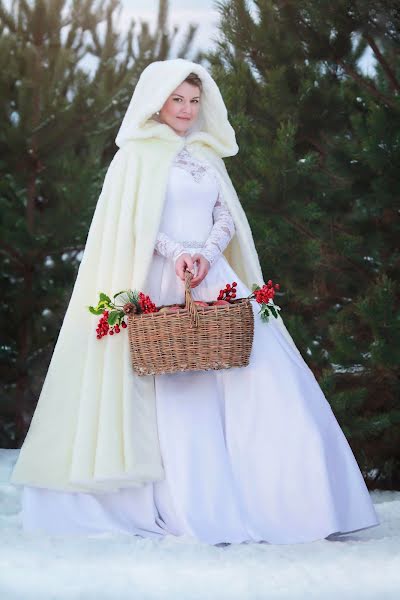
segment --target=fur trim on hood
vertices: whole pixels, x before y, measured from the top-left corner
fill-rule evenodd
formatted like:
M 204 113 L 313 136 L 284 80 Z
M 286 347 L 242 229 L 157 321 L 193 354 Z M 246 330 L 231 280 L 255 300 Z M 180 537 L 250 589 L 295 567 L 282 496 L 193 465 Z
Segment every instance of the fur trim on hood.
M 228 120 L 227 110 L 218 87 L 214 80 L 202 65 L 182 59 L 172 59 L 152 63 L 142 72 L 116 138 L 116 144 L 121 148 L 129 141 L 134 140 L 158 137 L 164 139 L 172 139 L 176 135 L 168 125 L 159 123 L 155 128 L 155 123 L 148 121 L 163 105 L 172 92 L 181 84 L 190 73 L 198 75 L 202 82 L 202 89 L 199 115 L 194 125 L 185 136 L 187 143 L 198 142 L 208 146 L 221 157 L 228 157 L 237 154 L 238 150 L 234 131 Z

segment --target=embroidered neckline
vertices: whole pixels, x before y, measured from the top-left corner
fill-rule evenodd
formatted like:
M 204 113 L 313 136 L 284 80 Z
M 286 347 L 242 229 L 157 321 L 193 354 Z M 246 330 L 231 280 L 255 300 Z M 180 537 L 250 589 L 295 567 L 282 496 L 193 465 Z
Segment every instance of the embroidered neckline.
M 185 170 L 190 173 L 195 181 L 199 183 L 207 172 L 206 166 L 200 161 L 196 158 L 192 156 L 185 145 L 176 156 L 173 162 L 174 166 L 181 168 Z

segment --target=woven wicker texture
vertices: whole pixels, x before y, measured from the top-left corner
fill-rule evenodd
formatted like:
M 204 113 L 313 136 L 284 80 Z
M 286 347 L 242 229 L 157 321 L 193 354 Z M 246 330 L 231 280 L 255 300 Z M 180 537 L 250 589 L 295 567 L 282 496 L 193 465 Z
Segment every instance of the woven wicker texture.
M 250 300 L 244 298 L 234 300 L 227 305 L 203 307 L 194 304 L 191 293 L 190 281 L 193 275 L 187 270 L 185 276 L 185 305 L 180 305 L 180 310 L 142 314 L 128 314 L 128 333 L 131 352 L 131 360 L 133 369 L 137 375 L 163 374 L 181 371 L 216 370 L 248 365 L 253 342 L 254 328 L 254 317 Z

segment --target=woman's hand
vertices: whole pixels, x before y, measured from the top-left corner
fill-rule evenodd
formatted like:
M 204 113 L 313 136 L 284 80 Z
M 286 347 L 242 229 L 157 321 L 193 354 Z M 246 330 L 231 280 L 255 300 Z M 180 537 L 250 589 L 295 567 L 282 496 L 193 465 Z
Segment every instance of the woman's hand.
M 191 287 L 193 288 L 200 284 L 201 282 L 206 276 L 210 268 L 210 263 L 201 253 L 197 253 L 191 256 L 193 263 L 198 263 L 197 274 L 192 278 L 191 283 Z
M 194 266 L 192 257 L 189 253 L 185 253 L 180 255 L 177 259 L 175 263 L 175 271 L 177 275 L 181 280 L 185 281 L 185 276 L 184 274 L 186 270 L 191 271 L 194 275 Z

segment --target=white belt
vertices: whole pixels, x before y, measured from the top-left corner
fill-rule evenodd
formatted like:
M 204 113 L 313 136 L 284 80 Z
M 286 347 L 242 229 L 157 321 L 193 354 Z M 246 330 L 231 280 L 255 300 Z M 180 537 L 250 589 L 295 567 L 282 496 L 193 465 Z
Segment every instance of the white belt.
M 202 242 L 193 240 L 189 241 L 185 240 L 186 241 L 181 241 L 177 242 L 180 244 L 184 247 L 203 247 L 205 246 L 205 242 Z

